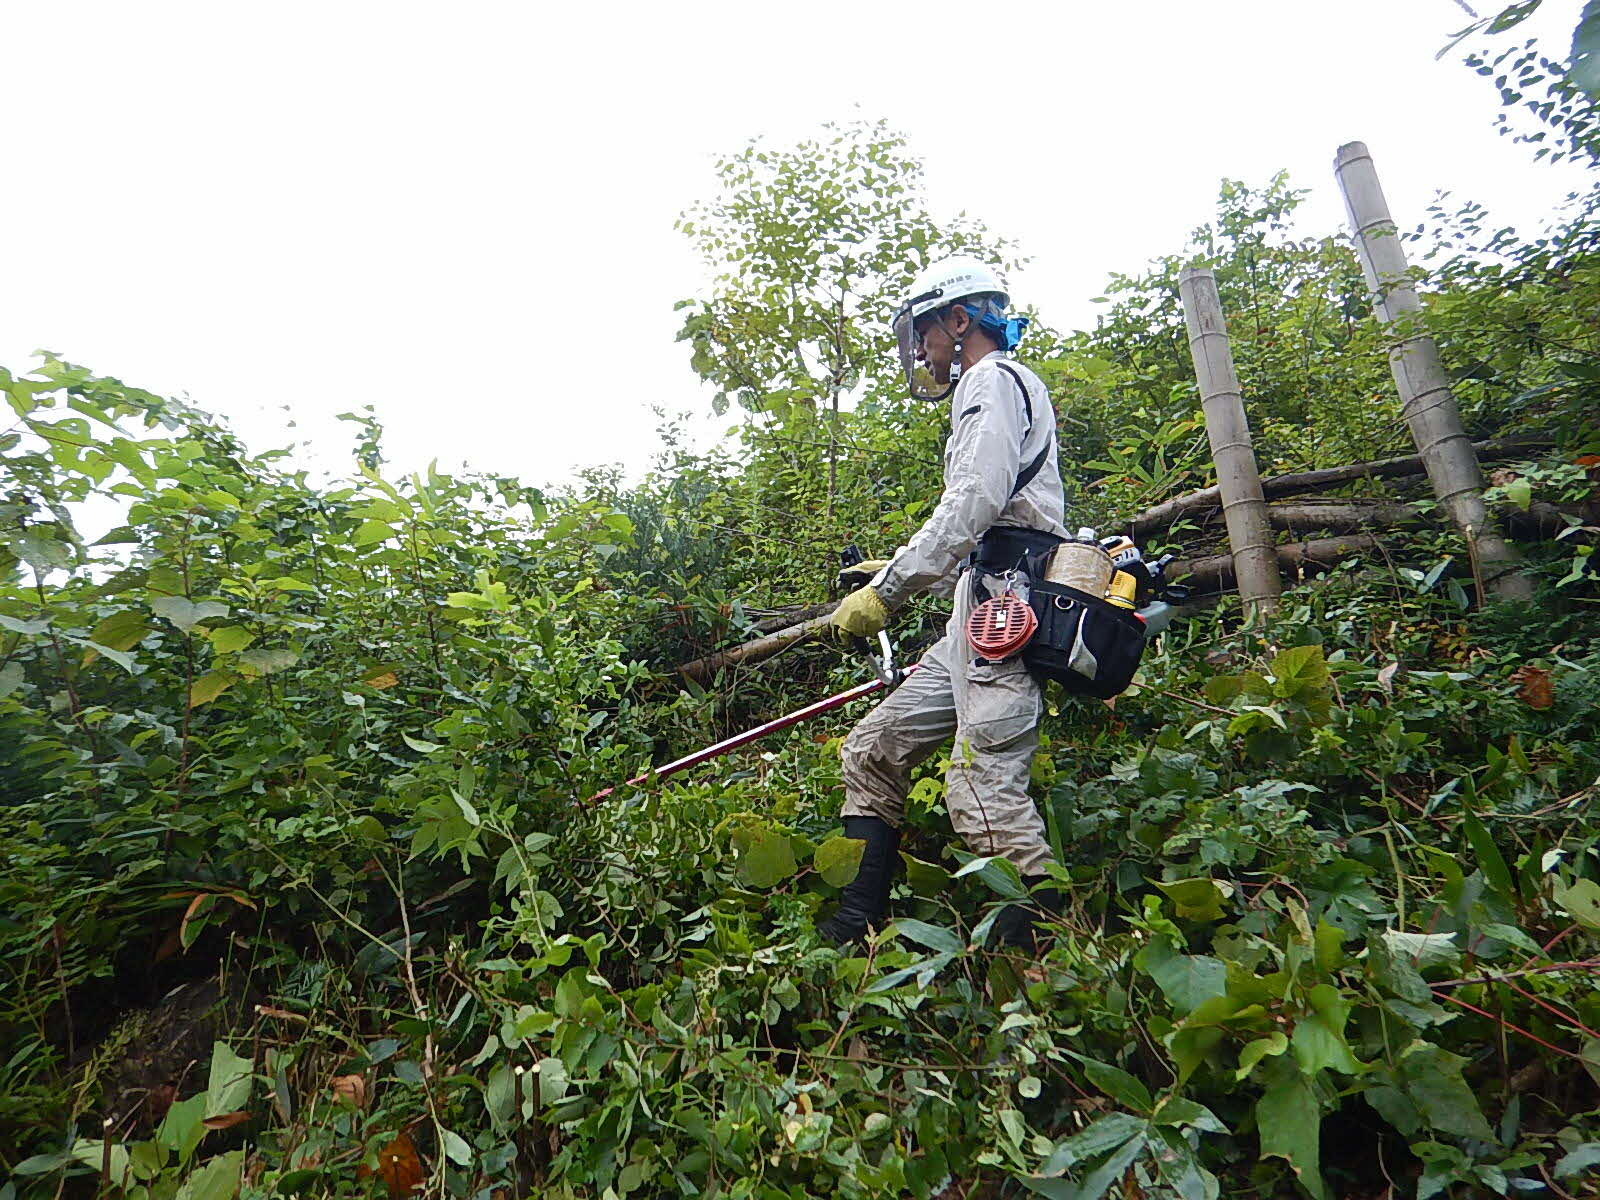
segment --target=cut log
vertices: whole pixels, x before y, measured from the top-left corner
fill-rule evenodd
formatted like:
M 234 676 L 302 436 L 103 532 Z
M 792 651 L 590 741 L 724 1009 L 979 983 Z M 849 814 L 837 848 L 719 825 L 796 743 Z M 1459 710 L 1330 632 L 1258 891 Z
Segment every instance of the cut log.
M 1332 502 L 1326 503 L 1278 504 L 1268 506 L 1269 521 L 1274 529 L 1295 532 L 1309 532 L 1323 530 L 1337 533 L 1355 531 L 1368 528 L 1393 528 L 1422 522 L 1426 516 L 1417 505 L 1397 502 Z
M 1273 498 L 1317 492 L 1363 479 L 1390 479 L 1425 473 L 1420 456 L 1413 455 L 1269 477 L 1261 482 L 1264 496 Z M 1168 527 L 1180 518 L 1220 507 L 1221 495 L 1217 485 L 1170 499 L 1134 515 L 1122 527 L 1135 539 Z M 1553 444 L 1549 439 L 1524 438 L 1520 439 L 1491 439 L 1473 444 L 1481 460 L 1503 460 L 1546 448 Z
M 1351 535 L 1277 546 L 1279 571 L 1290 572 L 1326 569 L 1351 556 L 1373 550 L 1378 544 L 1378 539 L 1371 535 Z M 1217 555 L 1188 561 L 1176 561 L 1169 567 L 1168 576 L 1176 582 L 1183 582 L 1203 593 L 1230 590 L 1235 586 L 1232 555 Z
M 705 682 L 727 667 L 743 663 L 754 663 L 774 655 L 810 635 L 826 628 L 837 602 L 820 607 L 826 609 L 820 614 L 776 632 L 727 650 L 718 652 L 681 665 L 677 669 L 681 674 L 697 682 Z

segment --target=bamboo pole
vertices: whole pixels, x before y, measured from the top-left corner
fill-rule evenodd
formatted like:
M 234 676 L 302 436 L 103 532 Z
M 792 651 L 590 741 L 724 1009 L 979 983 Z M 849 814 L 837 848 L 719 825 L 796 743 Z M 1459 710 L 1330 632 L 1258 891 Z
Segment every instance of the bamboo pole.
M 1212 271 L 1191 266 L 1180 274 L 1179 287 L 1222 504 L 1239 590 L 1247 617 L 1276 611 L 1281 590 L 1278 562 L 1219 295 Z
M 1360 262 L 1373 295 L 1374 313 L 1395 338 L 1388 356 L 1405 418 L 1437 500 L 1466 539 L 1469 551 L 1478 563 L 1488 591 L 1501 600 L 1531 599 L 1531 582 L 1518 572 L 1520 558 L 1504 538 L 1484 505 L 1482 474 L 1433 340 L 1422 331 L 1421 304 L 1408 274 L 1407 262 L 1367 147 L 1354 141 L 1337 150 L 1334 171 L 1345 200 Z

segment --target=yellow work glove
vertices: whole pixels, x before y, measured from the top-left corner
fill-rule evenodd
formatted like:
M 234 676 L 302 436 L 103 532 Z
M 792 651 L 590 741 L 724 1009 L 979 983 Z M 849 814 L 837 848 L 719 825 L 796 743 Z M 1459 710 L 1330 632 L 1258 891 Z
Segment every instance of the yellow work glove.
M 841 569 L 838 576 L 837 585 L 840 590 L 855 589 L 867 584 L 878 572 L 888 565 L 890 560 L 882 559 L 871 559 Z
M 875 589 L 869 585 L 858 589 L 845 598 L 833 612 L 831 623 L 838 636 L 845 637 L 869 638 L 886 628 L 889 615 L 888 607 Z

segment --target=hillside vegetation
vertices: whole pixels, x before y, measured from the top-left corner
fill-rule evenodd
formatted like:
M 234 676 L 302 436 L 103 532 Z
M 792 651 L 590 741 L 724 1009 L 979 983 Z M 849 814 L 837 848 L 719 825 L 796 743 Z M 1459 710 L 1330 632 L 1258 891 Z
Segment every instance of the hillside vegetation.
M 935 221 L 902 140 L 864 122 L 789 148 L 754 143 L 720 164 L 721 190 L 680 222 L 717 272 L 715 286 L 682 306 L 685 350 L 736 426 L 724 449 L 697 454 L 665 423 L 658 465 L 637 485 L 605 471 L 558 490 L 502 478 L 390 472 L 371 412 L 347 413 L 354 447 L 348 478 L 323 485 L 199 411 L 52 356 L 0 376 L 15 421 L 0 439 L 0 1182 L 0 1196 L 231 1200 L 236 1196 L 668 1197 L 1099 1197 L 1600 1195 L 1600 615 L 1593 549 L 1600 526 L 1600 262 L 1594 189 L 1574 196 L 1548 229 L 1519 235 L 1472 206 L 1432 212 L 1409 248 L 1428 268 L 1428 311 L 1472 435 L 1535 446 L 1494 463 L 1490 501 L 1507 523 L 1544 511 L 1522 542 L 1535 604 L 1482 606 L 1467 548 L 1437 520 L 1379 529 L 1376 549 L 1289 584 L 1280 616 L 1248 628 L 1226 594 L 1190 607 L 1113 706 L 1053 695 L 1033 778 L 1069 902 L 1037 960 L 987 949 L 988 925 L 1022 884 L 1007 863 L 965 855 L 944 816 L 937 760 L 915 783 L 895 925 L 865 949 L 823 947 L 811 925 L 853 874 L 852 844 L 837 836 L 840 738 L 868 701 L 676 780 L 588 798 L 651 765 L 861 680 L 864 665 L 817 640 L 699 686 L 673 669 L 825 599 L 841 545 L 888 552 L 916 528 L 938 496 L 943 413 L 900 399 L 881 318 L 922 260 L 959 249 L 1014 264 L 1019 251 L 976 224 Z M 1217 270 L 1264 475 L 1409 453 L 1365 285 L 1344 237 L 1296 230 L 1300 191 L 1283 177 L 1222 184 L 1217 210 L 1184 247 L 1110 283 L 1095 330 L 1059 335 L 1044 312 L 1021 349 L 1056 397 L 1072 520 L 1109 530 L 1149 505 L 1212 482 L 1175 281 L 1195 258 Z M 1488 67 L 1544 149 L 1593 163 L 1594 105 L 1521 47 Z M 1146 539 L 1193 557 L 1225 548 L 1218 522 L 1201 513 Z M 893 626 L 910 658 L 937 634 L 938 605 L 920 601 Z M 1430 504 L 1420 479 L 1344 488 L 1345 494 Z M 125 523 L 86 545 L 73 521 L 92 502 Z

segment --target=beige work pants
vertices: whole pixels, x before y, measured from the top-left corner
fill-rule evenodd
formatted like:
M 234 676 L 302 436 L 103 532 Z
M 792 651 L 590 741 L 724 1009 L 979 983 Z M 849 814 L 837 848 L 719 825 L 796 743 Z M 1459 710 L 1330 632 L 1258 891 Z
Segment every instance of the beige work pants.
M 980 662 L 965 638 L 965 624 L 974 604 L 970 573 L 964 571 L 956 587 L 954 609 L 944 637 L 923 656 L 920 667 L 853 729 L 843 745 L 844 816 L 876 816 L 897 827 L 902 823 L 911 770 L 954 734 L 944 797 L 953 826 L 974 853 L 1006 857 L 1025 875 L 1040 875 L 1052 857 L 1044 824 L 1027 790 L 1042 708 L 1042 688 L 1017 656 L 997 664 Z M 989 594 L 998 594 L 1000 580 L 988 576 Z

